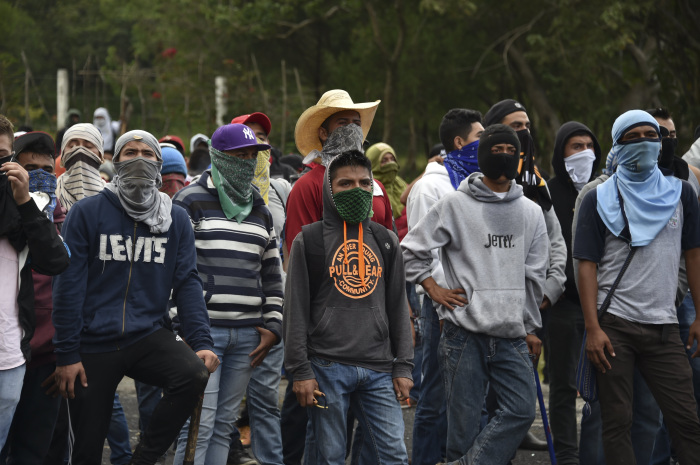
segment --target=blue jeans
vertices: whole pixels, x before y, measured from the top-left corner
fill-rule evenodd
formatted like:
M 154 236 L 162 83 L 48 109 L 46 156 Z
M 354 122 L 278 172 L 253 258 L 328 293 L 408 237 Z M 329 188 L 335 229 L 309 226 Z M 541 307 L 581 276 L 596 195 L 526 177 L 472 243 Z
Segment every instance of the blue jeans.
M 422 338 L 422 376 L 420 392 L 414 418 L 412 460 L 412 465 L 432 465 L 442 461 L 445 456 L 445 440 L 447 433 L 447 426 L 444 382 L 438 359 L 438 346 L 440 342 L 440 328 L 438 315 L 433 306 L 433 301 L 425 294 L 421 312 Z
M 307 408 L 316 444 L 316 465 L 341 465 L 345 463 L 347 430 L 347 418 L 348 408 L 352 410 L 363 429 L 363 450 L 369 448 L 375 463 L 388 464 L 408 464 L 408 459 L 403 437 L 404 429 L 402 412 L 394 391 L 391 373 L 381 373 L 366 368 L 342 364 L 311 356 L 310 362 L 320 389 L 326 396 L 319 403 L 327 405 L 328 409 L 311 407 Z
M 251 436 L 251 447 L 256 460 L 262 465 L 282 465 L 283 461 L 279 403 L 279 387 L 284 356 L 284 347 L 282 341 L 271 349 L 261 365 L 255 368 L 248 384 L 246 402 L 248 408 Z M 240 434 L 234 425 L 234 431 L 231 437 L 232 441 L 240 441 Z
M 15 410 L 19 402 L 21 394 L 26 367 L 26 363 L 18 367 L 6 370 L 0 370 L 0 450 L 4 447 L 12 422 Z
M 630 434 L 636 462 L 640 464 L 649 464 L 651 459 L 656 435 L 660 425 L 660 410 L 651 392 L 639 371 L 635 367 L 633 382 L 633 421 Z M 591 404 L 591 414 L 586 417 L 582 418 L 579 451 L 580 465 L 606 465 L 603 449 L 602 421 L 599 401 Z
M 440 344 L 440 359 L 444 374 L 447 405 L 447 462 L 457 464 L 505 464 L 512 458 L 535 418 L 536 392 L 533 366 L 524 338 L 506 339 L 471 332 L 445 321 Z M 486 390 L 489 384 L 496 394 L 499 408 L 496 414 L 480 433 L 481 413 Z
M 132 452 L 130 444 L 130 440 L 129 431 L 124 411 L 119 399 L 118 393 L 115 392 L 113 404 L 112 414 L 106 439 L 111 449 L 110 458 L 111 465 L 127 465 L 131 460 L 132 456 Z
M 241 401 L 244 395 L 252 372 L 251 359 L 248 355 L 260 344 L 260 336 L 255 327 L 230 328 L 212 325 L 210 332 L 214 345 L 213 350 L 221 361 L 219 368 L 210 375 L 205 391 L 195 455 L 195 464 L 199 465 L 206 464 L 217 465 L 226 464 L 233 427 L 238 415 Z M 183 462 L 189 427 L 189 419 L 183 427 L 177 442 L 177 448 L 173 463 L 179 465 Z
M 414 384 L 409 395 L 412 403 L 416 403 L 420 393 L 422 362 L 422 332 L 421 309 L 420 301 L 414 284 L 407 282 L 406 284 L 407 296 L 409 303 L 411 314 L 414 324 L 415 339 L 414 352 L 414 356 L 413 360 L 414 366 L 412 374 Z

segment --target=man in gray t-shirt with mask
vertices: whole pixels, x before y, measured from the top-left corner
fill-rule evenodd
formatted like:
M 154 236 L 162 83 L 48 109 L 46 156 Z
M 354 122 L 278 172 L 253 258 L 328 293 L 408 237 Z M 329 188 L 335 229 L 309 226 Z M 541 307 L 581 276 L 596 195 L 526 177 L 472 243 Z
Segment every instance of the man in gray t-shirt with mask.
M 691 185 L 674 177 L 665 177 L 656 165 L 661 146 L 658 123 L 647 112 L 632 110 L 620 116 L 613 125 L 613 154 L 617 163 L 617 171 L 605 182 L 587 193 L 581 203 L 574 242 L 574 258 L 578 259 L 579 289 L 587 333 L 586 355 L 600 371 L 598 385 L 603 424 L 603 439 L 606 462 L 611 463 L 634 463 L 635 458 L 630 438 L 633 373 L 636 363 L 660 407 L 681 463 L 694 463 L 700 454 L 700 428 L 692 388 L 691 372 L 679 334 L 674 304 L 680 255 L 684 251 L 690 288 L 695 296 L 700 290 L 700 216 L 697 199 Z M 621 270 L 631 247 L 638 248 L 616 290 L 606 313 L 598 321 L 597 312 Z M 700 320 L 696 319 L 690 330 L 689 344 L 700 338 Z

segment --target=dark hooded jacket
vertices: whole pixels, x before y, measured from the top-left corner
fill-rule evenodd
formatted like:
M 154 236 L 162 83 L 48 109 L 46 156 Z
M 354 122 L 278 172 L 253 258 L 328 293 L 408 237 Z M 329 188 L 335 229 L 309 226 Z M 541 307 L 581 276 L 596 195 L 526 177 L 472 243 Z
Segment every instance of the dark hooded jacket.
M 283 326 L 285 345 L 285 367 L 297 381 L 315 378 L 310 361 L 312 356 L 353 366 L 360 366 L 380 372 L 391 373 L 393 378 L 402 377 L 411 379 L 413 353 L 410 330 L 409 313 L 405 296 L 405 277 L 403 261 L 398 239 L 392 232 L 388 233 L 393 244 L 388 244 L 393 251 L 393 264 L 384 263 L 379 240 L 372 234 L 371 227 L 383 227 L 366 218 L 361 224 L 363 234 L 361 239 L 359 225 L 347 225 L 347 237 L 344 236 L 344 225 L 332 198 L 329 174 L 332 169 L 327 169 L 324 176 L 323 193 L 323 274 L 312 276 L 319 282 L 312 282 L 309 275 L 311 245 L 305 246 L 304 231 L 296 237 L 292 245 L 286 284 Z M 363 249 L 366 258 L 365 280 L 361 278 L 357 259 L 359 246 Z M 347 253 L 348 263 L 343 259 Z
M 601 159 L 601 149 L 596 137 L 588 127 L 578 122 L 570 121 L 561 126 L 556 136 L 552 164 L 555 176 L 547 182 L 554 209 L 561 226 L 562 234 L 567 245 L 566 282 L 564 296 L 575 302 L 579 302 L 579 297 L 575 282 L 572 255 L 572 224 L 574 217 L 574 207 L 578 193 L 566 169 L 564 161 L 564 149 L 567 142 L 575 133 L 583 131 L 593 138 L 595 158 L 589 182 L 594 179 Z

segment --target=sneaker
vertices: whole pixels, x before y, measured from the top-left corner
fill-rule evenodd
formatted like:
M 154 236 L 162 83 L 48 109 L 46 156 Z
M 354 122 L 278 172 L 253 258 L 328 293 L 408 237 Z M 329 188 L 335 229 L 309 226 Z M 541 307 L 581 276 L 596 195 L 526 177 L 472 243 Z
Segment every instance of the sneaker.
M 231 447 L 228 456 L 227 460 L 226 465 L 257 465 L 257 461 L 249 455 L 248 451 L 244 447 L 239 440 L 238 443 L 234 443 Z

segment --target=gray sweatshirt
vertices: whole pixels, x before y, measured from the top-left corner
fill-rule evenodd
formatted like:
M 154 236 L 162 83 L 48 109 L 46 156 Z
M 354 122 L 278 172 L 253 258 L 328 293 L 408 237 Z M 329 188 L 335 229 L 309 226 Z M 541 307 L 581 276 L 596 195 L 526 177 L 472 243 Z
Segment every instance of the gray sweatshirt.
M 363 220 L 363 245 L 366 267 L 366 278 L 363 285 L 358 271 L 359 225 L 347 225 L 347 239 L 344 238 L 343 222 L 334 204 L 329 184 L 330 167 L 326 172 L 323 188 L 323 244 L 325 255 L 323 271 L 312 278 L 318 283 L 310 282 L 307 250 L 312 248 L 304 243 L 303 232 L 297 235 L 292 244 L 286 282 L 283 327 L 285 350 L 285 368 L 292 373 L 295 381 L 315 378 L 310 362 L 312 356 L 349 365 L 365 367 L 375 371 L 392 373 L 393 378 L 403 377 L 411 379 L 413 352 L 409 312 L 405 291 L 405 279 L 403 261 L 398 239 L 394 233 L 389 231 L 392 244 L 382 244 L 370 233 L 370 219 Z M 393 263 L 385 264 L 380 247 L 393 248 Z M 313 284 L 317 284 L 318 291 L 312 296 Z M 371 228 L 384 227 L 374 223 Z M 344 259 L 347 252 L 348 264 Z
M 543 297 L 549 257 L 549 243 L 542 208 L 522 195 L 522 187 L 512 182 L 509 190 L 502 199 L 482 183 L 482 173 L 473 173 L 460 184 L 458 190 L 443 197 L 434 206 L 405 237 L 401 244 L 405 263 L 407 280 L 418 284 L 431 276 L 431 249 L 440 248 L 440 257 L 449 289 L 463 288 L 469 303 L 452 311 L 441 307 L 437 310 L 441 318 L 472 332 L 507 338 L 524 337 L 542 326 L 539 306 Z

